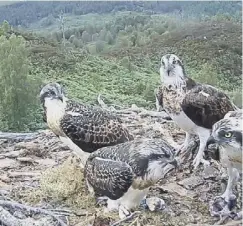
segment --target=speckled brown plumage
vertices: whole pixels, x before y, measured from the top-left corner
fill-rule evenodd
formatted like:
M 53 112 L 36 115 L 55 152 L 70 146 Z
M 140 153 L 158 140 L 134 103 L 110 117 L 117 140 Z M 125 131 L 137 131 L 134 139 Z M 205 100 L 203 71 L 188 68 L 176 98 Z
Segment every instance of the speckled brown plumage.
M 163 87 L 161 86 L 159 86 L 155 92 L 155 95 L 158 101 L 158 103 L 162 108 L 163 110 Z
M 178 56 L 171 54 L 167 54 L 161 57 L 161 65 L 160 70 L 161 80 L 163 84 L 163 106 L 165 110 L 179 127 L 186 132 L 186 138 L 184 142 L 181 146 L 179 152 L 186 152 L 189 144 L 194 134 L 198 135 L 200 140 L 199 149 L 197 154 L 193 161 L 194 168 L 197 168 L 201 162 L 205 164 L 210 164 L 202 158 L 205 148 L 207 139 L 209 138 L 213 124 L 224 117 L 228 111 L 236 110 L 237 108 L 229 98 L 228 96 L 216 88 L 206 84 L 201 84 L 188 77 L 185 71 L 184 66 Z
M 190 84 L 181 90 L 173 89 L 169 89 L 165 86 L 160 88 L 162 91 L 158 97 L 164 108 L 169 114 L 179 114 L 183 110 L 185 113 L 196 125 L 211 129 L 213 124 L 219 120 L 223 118 L 228 111 L 232 111 L 236 109 L 227 95 L 215 88 L 209 85 L 200 84 L 196 84 L 193 86 L 188 86 L 192 84 Z
M 65 114 L 61 120 L 60 126 L 64 133 L 78 146 L 83 150 L 87 152 L 91 152 L 105 146 L 110 146 L 128 141 L 133 140 L 133 136 L 128 132 L 127 128 L 124 127 L 120 118 L 106 111 L 90 106 L 85 106 L 81 104 L 69 100 L 67 101 L 66 112 L 72 111 L 78 115 Z
M 206 128 L 211 129 L 214 123 L 221 119 L 225 116 L 228 111 L 232 111 L 236 109 L 232 102 L 227 95 L 222 92 L 211 86 L 207 85 L 198 84 L 186 94 L 181 104 L 181 106 L 186 115 L 197 125 Z
M 64 96 L 64 91 L 61 85 L 57 83 L 50 83 L 43 87 L 40 93 L 40 99 L 42 103 L 44 111 L 44 115 L 43 119 L 51 130 L 65 142 L 75 150 L 77 145 L 84 152 L 92 152 L 102 147 L 110 146 L 125 142 L 134 139 L 127 129 L 122 123 L 121 119 L 113 113 L 107 111 L 97 107 L 85 105 L 68 99 Z M 79 155 L 81 153 L 79 149 L 78 151 Z M 73 142 L 76 146 L 72 146 Z
M 110 147 L 105 147 L 96 151 L 90 155 L 86 163 L 85 170 L 85 177 L 90 186 L 94 189 L 94 192 L 115 200 L 121 197 L 131 186 L 135 189 L 143 189 L 147 188 L 157 181 L 159 178 L 163 178 L 166 174 L 168 165 L 175 166 L 176 162 L 174 158 L 174 148 L 162 139 L 146 139 L 138 139 Z M 158 170 L 157 173 L 153 170 Z

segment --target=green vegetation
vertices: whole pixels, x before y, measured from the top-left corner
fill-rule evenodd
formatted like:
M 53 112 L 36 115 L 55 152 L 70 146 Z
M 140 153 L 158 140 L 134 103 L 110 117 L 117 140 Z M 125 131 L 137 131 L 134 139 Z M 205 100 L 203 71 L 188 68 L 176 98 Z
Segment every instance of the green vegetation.
M 11 48 L 15 59 L 1 55 L 0 72 L 0 78 L 10 75 L 14 78 L 12 83 L 5 83 L 3 79 L 0 84 L 2 92 L 1 97 L 5 105 L 1 104 L 0 115 L 2 119 L 0 130 L 33 130 L 43 128 L 40 103 L 36 103 L 38 99 L 37 96 L 43 83 L 57 81 L 65 85 L 69 98 L 74 98 L 81 102 L 92 104 L 97 104 L 96 100 L 99 93 L 105 97 L 106 103 L 122 106 L 128 106 L 134 103 L 147 109 L 155 108 L 154 89 L 159 83 L 159 62 L 162 55 L 168 53 L 174 53 L 182 58 L 188 75 L 196 80 L 216 86 L 228 93 L 239 107 L 242 102 L 241 79 L 241 58 L 242 54 L 241 37 L 242 29 L 240 19 L 240 2 L 218 4 L 203 2 L 191 4 L 196 11 L 192 13 L 186 7 L 186 3 L 171 5 L 171 9 L 160 7 L 164 14 L 147 11 L 148 3 L 141 6 L 145 10 L 122 11 L 117 8 L 112 12 L 100 14 L 90 13 L 75 13 L 71 10 L 63 14 L 63 26 L 58 18 L 56 2 L 51 9 L 56 11 L 47 15 L 43 15 L 41 20 L 37 21 L 33 19 L 33 24 L 29 20 L 27 28 L 22 28 L 27 25 L 22 24 L 16 28 L 0 28 L 0 52 L 7 48 L 13 39 L 15 48 Z M 17 84 L 26 84 L 30 84 L 28 89 Z M 2 89 L 4 85 L 15 88 Z M 21 103 L 21 108 L 16 108 L 16 103 Z M 62 29 L 64 29 L 65 42 L 64 43 Z M 19 11 L 23 10 L 19 5 Z M 203 8 L 203 13 L 199 13 Z M 153 9 L 157 8 L 152 5 Z
M 25 46 L 25 42 L 23 38 L 13 34 L 8 38 L 4 36 L 5 35 L 0 36 L 0 112 L 1 126 L 6 130 L 14 130 L 12 129 L 20 130 L 24 130 L 28 129 L 28 127 L 33 129 L 37 126 L 30 123 L 36 121 L 34 112 L 37 107 L 37 101 L 35 100 L 38 84 L 38 80 L 34 77 L 29 75 L 28 70 L 29 72 L 30 63 L 28 57 L 28 53 Z M 5 22 L 2 27 L 2 32 L 7 32 L 9 29 L 8 24 Z M 28 126 L 25 125 L 28 123 Z

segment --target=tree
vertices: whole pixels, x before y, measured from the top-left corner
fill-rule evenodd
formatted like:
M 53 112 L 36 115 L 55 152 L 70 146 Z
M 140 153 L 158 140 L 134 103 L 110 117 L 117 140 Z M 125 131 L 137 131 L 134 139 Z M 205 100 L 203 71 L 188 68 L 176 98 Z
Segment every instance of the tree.
M 132 34 L 131 39 L 130 39 L 132 43 L 132 46 L 135 46 L 137 42 L 137 39 L 138 35 L 136 31 L 135 30 Z
M 25 42 L 23 38 L 19 36 L 12 35 L 7 39 L 4 35 L 0 37 L 0 113 L 1 125 L 0 123 L 1 130 L 13 130 L 18 131 L 25 130 L 28 123 L 32 121 L 34 115 L 33 113 L 37 107 L 37 94 L 39 90 L 40 79 L 35 79 L 29 75 L 29 67 L 28 52 L 26 49 Z
M 64 14 L 62 10 L 61 13 L 59 16 L 60 25 L 62 25 L 60 27 L 62 32 L 63 42 L 63 46 L 65 46 L 65 25 Z
M 96 33 L 92 35 L 92 41 L 97 41 L 99 37 L 99 35 L 100 34 Z
M 120 49 L 121 48 L 130 46 L 131 42 L 129 41 L 127 37 L 120 37 L 116 40 L 118 41 L 116 42 Z
M 43 27 L 47 27 L 51 25 L 55 22 L 55 19 L 52 14 L 42 20 L 41 24 Z
M 106 42 L 110 45 L 112 45 L 114 41 L 114 40 L 110 31 L 108 31 L 106 35 Z
M 132 25 L 127 25 L 129 26 L 126 26 L 125 30 L 128 34 L 129 33 L 133 31 L 133 26 Z
M 105 41 L 106 37 L 107 31 L 106 29 L 102 29 L 99 34 L 100 40 Z
M 96 52 L 99 53 L 102 51 L 103 51 L 105 45 L 104 41 L 102 41 L 98 40 L 95 44 L 96 48 Z
M 86 43 L 90 41 L 91 39 L 90 35 L 89 34 L 87 31 L 84 31 L 82 34 L 82 40 Z
M 73 45 L 77 48 L 79 48 L 83 47 L 84 44 L 83 44 L 82 40 L 75 37 L 74 37 L 72 41 Z

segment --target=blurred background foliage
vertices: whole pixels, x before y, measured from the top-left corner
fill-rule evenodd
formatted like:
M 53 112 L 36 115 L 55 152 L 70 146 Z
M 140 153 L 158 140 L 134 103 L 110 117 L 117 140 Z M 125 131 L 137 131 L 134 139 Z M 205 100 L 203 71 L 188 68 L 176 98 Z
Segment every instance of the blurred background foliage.
M 42 85 L 48 82 L 57 81 L 65 86 L 68 96 L 84 103 L 97 104 L 97 97 L 100 92 L 107 103 L 120 106 L 129 106 L 134 103 L 147 109 L 155 109 L 154 90 L 160 82 L 159 71 L 159 63 L 162 55 L 168 53 L 174 53 L 183 59 L 187 75 L 201 82 L 213 85 L 225 91 L 240 108 L 242 104 L 242 39 L 241 2 L 77 2 L 30 2 L 26 1 L 9 4 L 1 3 L 0 8 L 0 58 L 0 131 L 30 131 L 45 128 L 41 114 L 42 110 L 39 102 L 38 95 Z

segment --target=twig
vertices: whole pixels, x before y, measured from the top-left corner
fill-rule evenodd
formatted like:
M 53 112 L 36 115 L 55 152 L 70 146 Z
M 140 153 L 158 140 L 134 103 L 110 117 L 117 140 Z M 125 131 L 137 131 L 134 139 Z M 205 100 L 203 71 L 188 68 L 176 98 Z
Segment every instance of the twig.
M 6 201 L 0 200 L 0 206 L 4 206 L 8 208 L 16 208 L 27 211 L 28 212 L 38 214 L 43 214 L 51 216 L 56 220 L 57 220 L 60 226 L 67 226 L 61 219 L 51 212 L 40 208 L 31 207 L 26 205 L 15 202 L 10 201 Z
M 226 226 L 238 226 L 242 225 L 242 220 L 239 220 L 235 221 L 231 221 L 223 225 Z M 221 225 L 217 223 L 215 224 L 211 225 L 213 224 L 203 224 L 203 226 L 219 226 Z M 188 226 L 198 226 L 198 224 L 188 224 Z
M 102 108 L 109 111 L 116 111 L 116 110 L 113 106 L 109 107 L 105 104 L 105 102 L 101 99 L 101 95 L 99 93 L 97 100 L 99 104 L 101 107 Z
M 39 134 L 38 132 L 30 133 L 14 133 L 4 132 L 0 132 L 0 139 L 15 140 L 21 141 L 24 140 L 31 140 L 37 137 Z
M 114 224 L 109 225 L 111 226 L 114 226 L 119 225 L 119 224 L 129 220 L 133 218 L 135 215 L 140 213 L 140 211 L 136 211 L 130 214 L 130 215 L 125 218 L 113 223 Z
M 3 224 L 5 226 L 16 226 L 23 225 L 19 222 L 22 221 L 18 219 L 13 216 L 6 210 L 2 207 L 0 207 L 0 221 L 1 225 Z
M 102 108 L 107 109 L 108 107 L 101 98 L 101 94 L 99 94 L 97 98 L 97 100 L 99 104 Z
M 164 112 L 159 112 L 147 110 L 143 108 L 139 107 L 138 107 L 134 104 L 132 104 L 131 108 L 117 110 L 112 106 L 108 107 L 107 104 L 105 104 L 101 97 L 101 94 L 99 94 L 97 100 L 100 106 L 104 109 L 114 111 L 119 114 L 134 114 L 134 113 L 139 115 L 140 116 L 145 117 L 149 116 L 153 117 L 157 117 L 162 118 L 167 120 L 171 120 L 171 118 Z
M 86 211 L 84 212 L 79 212 L 78 210 L 78 212 L 70 210 L 60 209 L 47 209 L 45 210 L 50 211 L 58 215 L 69 216 L 73 215 L 80 216 L 86 216 L 90 214 Z
M 134 221 L 130 222 L 132 223 L 127 226 L 131 226 L 137 222 L 139 218 L 139 217 L 140 216 L 136 217 Z
M 45 209 L 48 211 L 62 213 L 72 213 L 72 211 L 71 210 L 61 209 Z

